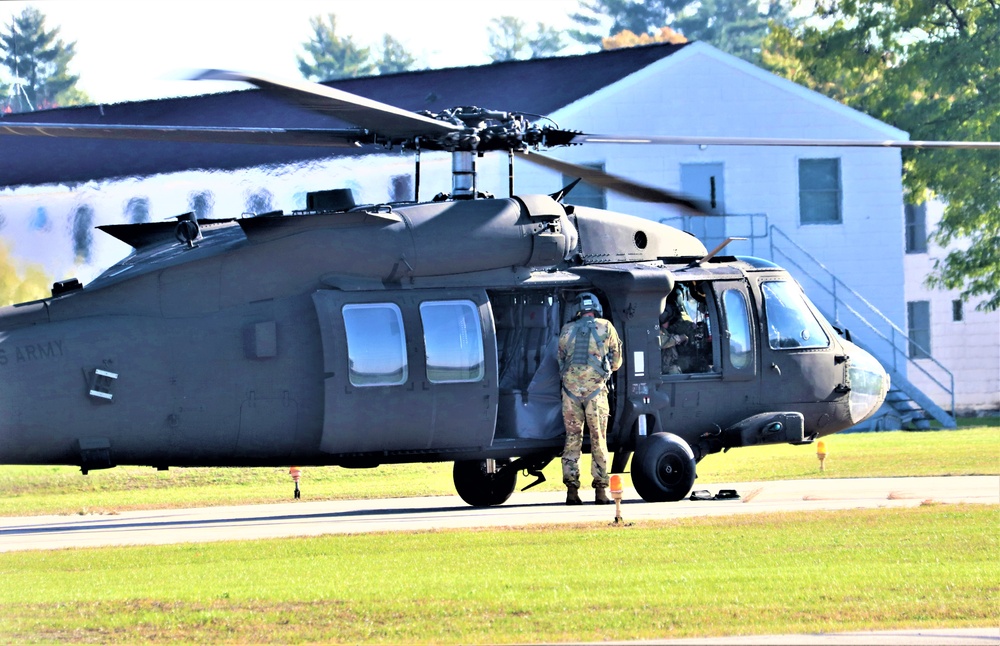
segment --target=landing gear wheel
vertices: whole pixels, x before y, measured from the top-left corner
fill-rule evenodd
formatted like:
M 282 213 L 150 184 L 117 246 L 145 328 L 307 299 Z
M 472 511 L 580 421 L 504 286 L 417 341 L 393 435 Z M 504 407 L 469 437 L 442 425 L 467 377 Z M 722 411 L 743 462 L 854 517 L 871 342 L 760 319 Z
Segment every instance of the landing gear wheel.
M 696 474 L 696 463 L 693 452 L 688 444 L 681 438 L 674 434 L 661 432 L 653 434 L 639 444 L 632 461 L 632 480 L 637 492 L 646 502 L 658 502 L 677 501 L 683 499 L 692 488 Z
M 496 470 L 493 474 L 487 473 L 485 460 L 456 461 L 454 465 L 453 474 L 454 483 L 458 494 L 467 503 L 475 507 L 485 507 L 499 505 L 505 502 L 511 495 L 515 489 L 517 477 L 517 470 L 510 467 L 510 459 L 495 460 Z

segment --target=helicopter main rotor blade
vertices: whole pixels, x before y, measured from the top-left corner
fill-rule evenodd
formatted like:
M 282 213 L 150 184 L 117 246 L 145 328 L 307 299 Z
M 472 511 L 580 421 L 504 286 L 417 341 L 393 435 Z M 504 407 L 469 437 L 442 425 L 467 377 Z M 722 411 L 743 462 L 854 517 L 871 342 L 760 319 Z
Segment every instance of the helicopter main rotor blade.
M 312 111 L 334 117 L 392 139 L 406 139 L 422 136 L 440 136 L 464 130 L 464 126 L 435 119 L 390 105 L 315 83 L 281 80 L 224 70 L 205 70 L 195 76 L 194 80 L 217 80 L 240 81 L 252 84 L 269 94 L 273 95 Z
M 357 130 L 297 129 L 265 128 L 129 125 L 66 124 L 15 122 L 8 123 L 0 122 L 0 135 L 41 136 L 59 138 L 80 138 L 130 140 L 146 140 L 176 142 L 240 144 L 300 146 L 346 147 L 357 146 L 371 137 L 366 131 Z
M 514 152 L 517 157 L 571 177 L 578 177 L 586 182 L 645 202 L 678 205 L 700 215 L 711 216 L 716 215 L 707 211 L 693 199 L 662 189 L 641 184 L 595 169 L 536 154 Z
M 597 143 L 620 144 L 639 144 L 719 146 L 848 147 L 914 148 L 1000 149 L 1000 142 L 966 141 L 855 140 L 833 139 L 826 140 L 820 139 L 765 138 L 737 137 L 656 136 L 607 135 L 582 133 L 570 138 L 569 144 Z

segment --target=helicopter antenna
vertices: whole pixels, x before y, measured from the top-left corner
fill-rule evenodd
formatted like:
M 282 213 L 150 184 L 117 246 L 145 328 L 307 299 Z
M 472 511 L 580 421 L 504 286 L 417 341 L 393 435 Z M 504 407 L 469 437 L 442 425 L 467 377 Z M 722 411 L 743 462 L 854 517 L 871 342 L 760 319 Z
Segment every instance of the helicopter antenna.
M 554 193 L 549 196 L 556 201 L 561 203 L 562 201 L 571 191 L 583 178 L 577 178 L 569 184 L 564 187 L 555 193 Z

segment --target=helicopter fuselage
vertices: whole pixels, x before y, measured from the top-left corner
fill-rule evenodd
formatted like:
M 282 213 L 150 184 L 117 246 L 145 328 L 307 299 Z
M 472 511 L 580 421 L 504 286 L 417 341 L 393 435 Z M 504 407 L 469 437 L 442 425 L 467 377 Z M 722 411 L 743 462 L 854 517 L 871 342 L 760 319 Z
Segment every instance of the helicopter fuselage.
M 184 235 L 172 225 L 120 225 L 105 228 L 137 249 L 84 288 L 60 287 L 52 298 L 0 309 L 0 464 L 76 464 L 86 471 L 118 465 L 187 466 L 376 465 L 386 463 L 434 461 L 481 462 L 490 475 L 497 464 L 539 467 L 561 451 L 564 436 L 554 346 L 560 329 L 574 314 L 569 304 L 582 290 L 597 293 L 624 343 L 625 363 L 609 382 L 612 416 L 607 439 L 618 469 L 652 435 L 672 434 L 690 447 L 694 459 L 734 447 L 780 442 L 803 443 L 854 425 L 878 409 L 889 383 L 874 358 L 841 337 L 804 296 L 786 271 L 766 261 L 721 256 L 700 263 L 706 248 L 689 234 L 639 218 L 561 204 L 543 195 L 518 198 L 364 207 L 349 210 L 202 223 L 198 236 Z M 664 349 L 662 316 L 673 293 L 684 302 L 683 345 Z

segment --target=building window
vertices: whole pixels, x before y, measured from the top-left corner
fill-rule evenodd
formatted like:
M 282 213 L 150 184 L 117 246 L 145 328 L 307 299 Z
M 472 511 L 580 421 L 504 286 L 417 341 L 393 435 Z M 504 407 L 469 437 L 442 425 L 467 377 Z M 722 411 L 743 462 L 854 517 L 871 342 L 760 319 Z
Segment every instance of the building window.
M 906 253 L 927 253 L 926 210 L 926 203 L 918 205 L 910 204 L 905 204 L 905 230 Z
M 401 385 L 407 381 L 407 366 L 405 337 L 400 310 L 394 303 L 374 303 L 370 304 L 352 304 L 343 306 L 343 314 L 346 332 L 349 363 L 349 378 L 352 385 L 361 387 Z
M 413 175 L 396 175 L 391 178 L 390 191 L 389 198 L 391 202 L 406 202 L 415 200 L 414 196 Z
M 607 209 L 606 191 L 581 180 L 570 192 L 563 201 L 570 204 L 601 209 Z M 606 166 L 602 163 L 594 164 L 581 164 L 583 166 L 604 172 Z M 563 175 L 563 186 L 567 186 L 578 179 L 577 176 Z
M 952 316 L 954 322 L 960 322 L 964 320 L 963 300 L 952 300 Z
M 930 358 L 930 301 L 914 301 L 907 303 L 908 332 L 909 342 L 909 357 L 913 359 Z
M 148 197 L 131 197 L 128 201 L 125 207 L 125 214 L 126 218 L 129 223 L 145 223 L 151 221 L 150 212 L 150 201 Z
M 479 313 L 477 306 L 472 301 L 428 301 L 420 304 L 420 313 L 424 334 L 427 376 L 428 380 L 433 383 L 473 382 L 483 380 L 485 373 L 485 361 Z
M 799 191 L 800 223 L 807 224 L 842 223 L 841 199 L 840 158 L 832 159 L 799 159 Z

